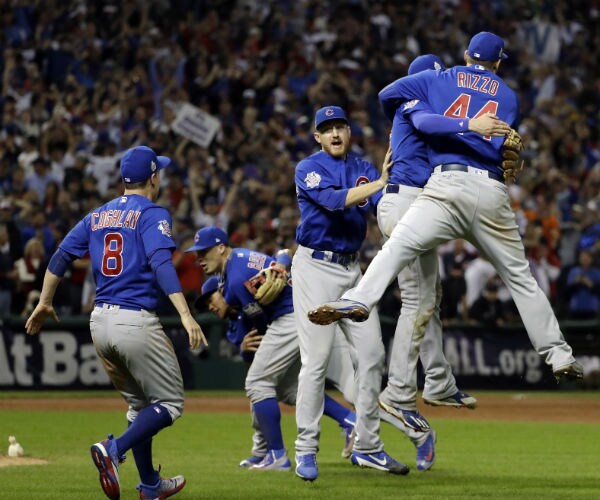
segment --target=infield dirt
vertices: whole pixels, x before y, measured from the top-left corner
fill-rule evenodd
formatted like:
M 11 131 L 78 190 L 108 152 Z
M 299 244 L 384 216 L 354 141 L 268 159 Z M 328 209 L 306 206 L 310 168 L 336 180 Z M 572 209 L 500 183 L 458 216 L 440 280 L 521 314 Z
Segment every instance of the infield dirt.
M 443 418 L 473 420 L 501 420 L 596 423 L 600 421 L 600 398 L 589 398 L 566 395 L 547 396 L 522 394 L 478 395 L 474 391 L 473 395 L 478 398 L 478 407 L 474 410 L 427 406 L 420 404 L 420 410 L 430 419 Z M 72 398 L 18 398 L 14 399 L 6 398 L 0 399 L 0 409 L 15 409 L 37 411 L 57 410 L 64 411 L 106 411 L 125 410 L 125 402 L 119 397 L 86 397 Z M 185 412 L 243 413 L 249 410 L 248 400 L 242 396 L 203 396 L 187 396 L 185 404 Z M 294 414 L 294 408 L 282 404 L 282 413 L 287 414 Z

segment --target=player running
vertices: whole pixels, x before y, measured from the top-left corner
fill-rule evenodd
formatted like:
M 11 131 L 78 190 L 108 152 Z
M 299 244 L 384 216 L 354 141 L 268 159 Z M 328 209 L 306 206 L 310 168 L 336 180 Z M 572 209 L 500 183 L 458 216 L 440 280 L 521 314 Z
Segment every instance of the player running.
M 183 488 L 186 481 L 181 475 L 163 480 L 152 463 L 152 438 L 162 429 L 171 425 L 183 413 L 184 393 L 182 377 L 172 343 L 166 335 L 155 312 L 159 298 L 159 288 L 168 296 L 179 314 L 193 349 L 207 344 L 202 330 L 192 316 L 184 297 L 171 258 L 175 246 L 171 234 L 171 218 L 167 210 L 155 204 L 160 188 L 160 171 L 170 163 L 170 158 L 159 156 L 149 147 L 139 146 L 127 150 L 121 159 L 120 168 L 125 187 L 124 194 L 89 213 L 67 235 L 51 258 L 45 275 L 39 303 L 26 322 L 26 332 L 31 335 L 39 333 L 45 318 L 50 316 L 59 321 L 52 303 L 59 282 L 72 261 L 89 253 L 96 287 L 96 303 L 90 319 L 90 330 L 97 353 L 109 377 L 128 405 L 127 420 L 129 428 L 115 439 L 111 433 L 108 438 L 91 446 L 92 460 L 98 469 L 101 487 L 108 498 L 115 500 L 120 498 L 119 465 L 128 449 L 132 450 L 141 482 L 137 487 L 141 499 L 167 498 Z
M 233 323 L 228 332 L 228 337 L 232 342 L 243 346 L 242 353 L 247 361 L 253 357 L 246 349 L 255 351 L 245 382 L 245 391 L 252 404 L 253 424 L 261 434 L 254 436 L 252 456 L 239 464 L 253 470 L 273 470 L 288 471 L 292 467 L 284 446 L 280 423 L 279 401 L 292 405 L 296 405 L 297 382 L 300 365 L 300 355 L 296 325 L 293 313 L 292 288 L 284 266 L 277 266 L 276 273 L 284 273 L 280 287 L 268 298 L 258 296 L 255 281 L 261 279 L 265 270 L 275 268 L 276 261 L 263 253 L 243 248 L 230 248 L 227 233 L 217 227 L 209 226 L 196 231 L 194 245 L 184 251 L 197 253 L 198 259 L 206 274 L 221 274 L 221 282 L 215 277 L 209 278 L 203 286 L 201 302 L 207 302 L 210 310 L 223 319 L 233 316 Z M 347 345 L 340 342 L 327 370 L 327 376 L 349 401 L 353 401 L 353 368 Z M 349 457 L 353 442 L 355 414 L 326 394 L 324 398 L 325 413 L 338 422 L 347 440 L 341 456 Z M 267 442 L 264 450 L 261 437 Z

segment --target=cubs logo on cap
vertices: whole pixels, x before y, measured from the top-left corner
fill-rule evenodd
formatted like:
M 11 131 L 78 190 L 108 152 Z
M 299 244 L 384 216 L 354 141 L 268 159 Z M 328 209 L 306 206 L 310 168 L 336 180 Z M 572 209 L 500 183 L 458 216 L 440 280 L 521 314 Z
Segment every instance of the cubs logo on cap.
M 315 128 L 317 129 L 324 123 L 331 120 L 339 120 L 343 121 L 348 124 L 348 120 L 344 111 L 341 107 L 337 106 L 325 106 L 316 111 L 315 116 Z
M 220 244 L 229 245 L 229 240 L 227 234 L 221 229 L 215 226 L 207 226 L 197 231 L 194 237 L 194 245 L 185 250 L 185 252 L 198 251 L 206 250 Z

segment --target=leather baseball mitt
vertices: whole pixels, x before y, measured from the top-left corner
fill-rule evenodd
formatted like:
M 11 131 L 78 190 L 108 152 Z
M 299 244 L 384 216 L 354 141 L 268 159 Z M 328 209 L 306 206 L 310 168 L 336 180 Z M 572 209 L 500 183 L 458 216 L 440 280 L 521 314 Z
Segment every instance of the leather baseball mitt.
M 280 295 L 287 284 L 287 274 L 276 268 L 268 268 L 263 270 L 245 283 L 247 288 L 254 296 L 257 301 L 262 305 L 267 305 L 271 303 Z
M 518 176 L 524 168 L 524 160 L 519 159 L 520 154 L 524 147 L 520 134 L 516 130 L 511 129 L 510 133 L 506 136 L 501 150 L 502 154 L 502 167 L 504 179 L 511 182 L 515 181 Z

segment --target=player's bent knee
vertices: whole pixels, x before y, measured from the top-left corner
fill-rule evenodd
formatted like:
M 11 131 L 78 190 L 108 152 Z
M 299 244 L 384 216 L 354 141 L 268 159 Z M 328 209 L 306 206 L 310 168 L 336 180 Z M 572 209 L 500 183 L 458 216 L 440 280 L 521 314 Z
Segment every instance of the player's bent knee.
M 171 418 L 171 423 L 173 423 L 183 414 L 184 406 L 183 402 L 179 403 L 167 402 L 160 402 L 159 404 L 167 410 Z
M 245 390 L 246 390 L 246 394 L 251 403 L 255 404 L 265 399 L 273 398 L 278 399 L 276 390 L 274 386 L 268 385 L 258 385 L 254 384 L 250 385 L 247 384 Z
M 126 414 L 127 421 L 129 422 L 133 422 L 137 417 L 139 413 L 140 412 L 136 409 L 129 408 L 129 409 Z

